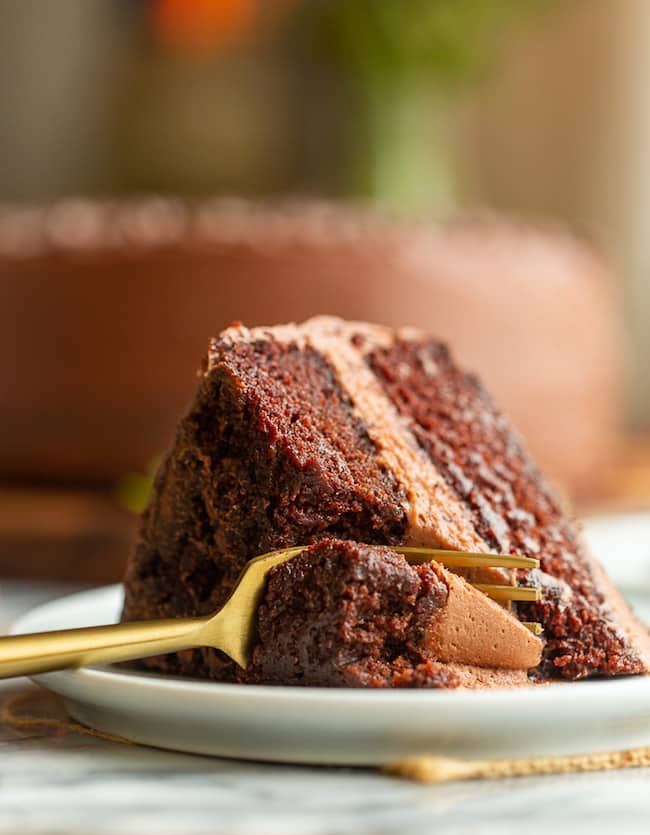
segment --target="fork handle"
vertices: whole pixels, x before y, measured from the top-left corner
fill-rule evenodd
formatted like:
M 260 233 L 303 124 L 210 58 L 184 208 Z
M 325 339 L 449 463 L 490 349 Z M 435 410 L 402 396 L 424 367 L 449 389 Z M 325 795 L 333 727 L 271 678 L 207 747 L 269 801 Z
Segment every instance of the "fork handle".
M 0 679 L 49 672 L 62 669 L 100 663 L 114 663 L 197 647 L 201 645 L 200 634 L 202 628 L 211 618 L 195 618 L 159 620 L 64 630 L 6 637 L 0 638 Z

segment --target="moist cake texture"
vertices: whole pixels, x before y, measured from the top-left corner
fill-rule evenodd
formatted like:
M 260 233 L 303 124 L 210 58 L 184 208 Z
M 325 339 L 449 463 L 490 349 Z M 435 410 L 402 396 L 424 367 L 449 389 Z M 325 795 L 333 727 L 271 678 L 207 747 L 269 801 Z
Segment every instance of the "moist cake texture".
M 481 675 L 424 649 L 411 637 L 417 582 L 434 583 L 432 574 L 403 565 L 398 572 L 392 552 L 376 557 L 351 542 L 386 546 L 404 544 L 483 552 L 498 551 L 536 557 L 542 562 L 540 571 L 517 572 L 516 581 L 541 588 L 540 603 L 518 604 L 514 614 L 523 620 L 539 620 L 544 628 L 543 657 L 531 675 L 543 679 L 643 673 L 650 668 L 650 646 L 645 628 L 635 619 L 584 548 L 578 534 L 505 418 L 498 412 L 478 380 L 456 367 L 445 347 L 419 331 L 391 329 L 322 316 L 300 325 L 250 329 L 235 324 L 211 343 L 194 401 L 156 478 L 153 498 L 144 516 L 140 541 L 126 573 L 125 620 L 209 614 L 225 602 L 248 558 L 277 548 L 336 540 L 347 540 L 345 571 L 341 574 L 341 555 L 330 567 L 333 587 L 340 582 L 339 601 L 351 587 L 350 562 L 362 560 L 364 569 L 399 574 L 405 590 L 387 597 L 397 614 L 407 608 L 409 626 L 388 620 L 399 641 L 386 640 L 369 654 L 332 640 L 329 660 L 314 643 L 298 668 L 292 667 L 287 612 L 299 624 L 307 587 L 327 588 L 321 564 L 324 552 L 304 554 L 275 570 L 259 613 L 259 642 L 251 669 L 243 671 L 215 650 L 199 649 L 142 662 L 151 669 L 223 680 L 351 686 L 486 686 L 496 664 L 484 663 Z M 286 663 L 270 648 L 285 634 Z M 328 598 L 322 605 L 336 619 L 346 615 Z M 352 652 L 350 664 L 341 664 L 341 656 Z M 303 561 L 321 559 L 313 570 Z M 433 589 L 428 599 L 441 599 Z

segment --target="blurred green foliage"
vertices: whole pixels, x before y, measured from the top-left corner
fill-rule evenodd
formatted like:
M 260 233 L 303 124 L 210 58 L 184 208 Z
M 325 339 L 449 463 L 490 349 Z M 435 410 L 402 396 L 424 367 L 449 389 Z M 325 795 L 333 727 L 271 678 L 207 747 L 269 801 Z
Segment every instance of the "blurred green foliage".
M 354 128 L 349 137 L 345 160 L 340 160 L 347 194 L 368 199 L 399 212 L 445 215 L 455 210 L 458 200 L 454 153 L 448 118 L 452 94 L 463 84 L 483 76 L 497 54 L 507 26 L 526 13 L 548 7 L 553 0 L 373 0 L 311 0 L 298 6 L 295 20 L 303 50 L 327 73 L 334 67 L 336 83 L 344 82 L 352 96 Z
M 118 503 L 127 510 L 137 514 L 143 513 L 147 506 L 152 493 L 154 478 L 162 460 L 162 455 L 150 461 L 145 472 L 134 472 L 126 474 L 116 485 L 115 496 Z
M 546 6 L 551 0 L 401 0 L 314 0 L 304 4 L 298 16 L 314 46 L 328 51 L 343 66 L 357 74 L 370 74 L 386 80 L 416 73 L 434 76 L 441 82 L 450 83 L 465 79 L 483 70 L 498 44 L 500 32 L 509 21 L 534 7 Z

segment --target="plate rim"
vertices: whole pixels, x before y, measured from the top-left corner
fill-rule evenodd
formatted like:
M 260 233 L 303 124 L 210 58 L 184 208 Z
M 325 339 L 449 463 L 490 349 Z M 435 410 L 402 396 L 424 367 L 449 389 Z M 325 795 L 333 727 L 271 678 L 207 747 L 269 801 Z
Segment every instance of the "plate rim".
M 274 685 L 255 685 L 213 681 L 187 677 L 166 676 L 150 672 L 85 667 L 32 676 L 34 681 L 52 691 L 69 695 L 75 685 L 82 689 L 84 685 L 96 686 L 108 683 L 134 689 L 165 690 L 180 695 L 184 692 L 201 697 L 237 696 L 240 701 L 305 701 L 318 702 L 330 707 L 342 702 L 347 707 L 368 704 L 370 699 L 377 703 L 389 702 L 397 708 L 410 706 L 418 702 L 434 702 L 441 707 L 450 701 L 455 705 L 476 700 L 486 703 L 521 702 L 522 693 L 526 694 L 527 703 L 533 710 L 538 700 L 545 702 L 555 697 L 581 702 L 587 714 L 594 715 L 605 701 L 611 711 L 615 703 L 621 703 L 621 712 L 630 710 L 637 702 L 650 713 L 650 675 L 626 676 L 578 681 L 556 681 L 526 688 L 456 689 L 415 688 L 411 689 L 375 688 L 305 687 Z M 9 634 L 25 634 L 31 630 L 33 623 L 48 613 L 84 599 L 110 599 L 123 593 L 122 584 L 112 584 L 65 595 L 33 607 L 13 622 Z

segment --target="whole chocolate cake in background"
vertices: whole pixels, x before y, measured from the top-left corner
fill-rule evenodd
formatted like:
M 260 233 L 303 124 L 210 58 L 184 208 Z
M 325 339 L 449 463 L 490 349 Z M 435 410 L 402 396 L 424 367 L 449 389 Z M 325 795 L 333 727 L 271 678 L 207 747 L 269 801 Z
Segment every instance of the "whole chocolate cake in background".
M 153 199 L 120 204 L 69 200 L 47 208 L 0 208 L 0 474 L 5 480 L 92 483 L 112 481 L 141 468 L 170 443 L 176 422 L 193 393 L 195 364 L 209 338 L 236 319 L 253 325 L 276 321 L 298 321 L 322 313 L 423 328 L 454 345 L 459 360 L 478 371 L 527 440 L 549 476 L 575 495 L 596 491 L 617 444 L 620 413 L 621 341 L 610 273 L 589 250 L 568 235 L 489 217 L 445 225 L 390 220 L 369 212 L 313 203 L 271 207 L 225 200 L 189 206 L 173 200 Z
M 514 683 L 503 649 L 491 656 L 473 645 L 451 655 L 442 622 L 450 623 L 450 605 L 471 592 L 434 564 L 415 571 L 386 546 L 410 545 L 485 553 L 511 553 L 540 559 L 541 567 L 512 579 L 540 588 L 541 600 L 505 613 L 492 603 L 492 632 L 506 631 L 513 647 L 522 636 L 516 619 L 540 622 L 544 629 L 543 653 L 522 653 L 513 668 L 538 680 L 645 673 L 650 667 L 650 644 L 646 628 L 636 620 L 584 547 L 576 531 L 506 419 L 498 411 L 477 378 L 459 369 L 444 345 L 414 328 L 395 329 L 321 316 L 303 324 L 251 329 L 235 324 L 212 341 L 193 402 L 156 477 L 153 497 L 143 520 L 140 541 L 126 573 L 125 620 L 192 616 L 214 612 L 225 602 L 248 559 L 277 548 L 325 543 L 272 570 L 258 620 L 259 641 L 251 668 L 244 672 L 214 650 L 202 649 L 142 662 L 150 669 L 222 680 L 355 686 L 488 686 L 509 670 L 506 683 Z M 476 601 L 469 606 L 476 615 L 481 607 Z

